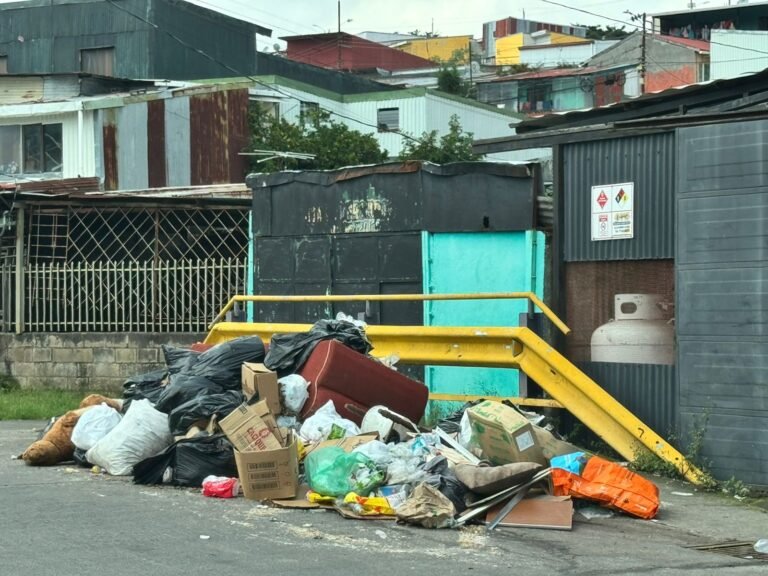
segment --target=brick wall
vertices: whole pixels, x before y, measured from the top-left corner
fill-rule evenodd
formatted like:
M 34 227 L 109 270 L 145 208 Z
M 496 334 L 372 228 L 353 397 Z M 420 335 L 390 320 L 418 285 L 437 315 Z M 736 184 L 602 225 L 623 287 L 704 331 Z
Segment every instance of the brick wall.
M 205 334 L 68 333 L 64 334 L 31 334 L 0 334 L 0 357 L 2 361 L 2 373 L 15 378 L 23 388 L 46 387 L 64 389 L 77 389 L 119 392 L 123 382 L 127 377 L 160 368 L 164 365 L 161 344 L 184 346 L 204 340 Z

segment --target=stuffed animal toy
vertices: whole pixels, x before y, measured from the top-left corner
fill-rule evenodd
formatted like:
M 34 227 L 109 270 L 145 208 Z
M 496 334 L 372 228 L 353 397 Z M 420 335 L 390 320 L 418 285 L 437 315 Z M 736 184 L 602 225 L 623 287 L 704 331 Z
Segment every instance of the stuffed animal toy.
M 67 412 L 54 423 L 43 438 L 30 445 L 21 457 L 27 464 L 37 466 L 53 465 L 73 458 L 75 447 L 71 440 L 72 432 L 80 416 L 93 406 L 91 406 Z

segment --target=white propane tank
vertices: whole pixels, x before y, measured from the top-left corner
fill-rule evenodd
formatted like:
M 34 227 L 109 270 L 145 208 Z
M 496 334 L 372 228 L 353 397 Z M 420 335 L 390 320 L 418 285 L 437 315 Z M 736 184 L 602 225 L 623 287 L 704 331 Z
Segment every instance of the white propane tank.
M 652 364 L 674 364 L 675 352 L 675 341 L 674 326 L 671 320 L 666 320 L 662 305 L 662 296 L 653 294 L 616 294 L 615 299 L 614 319 L 596 329 L 591 338 L 591 358 L 593 362 Z

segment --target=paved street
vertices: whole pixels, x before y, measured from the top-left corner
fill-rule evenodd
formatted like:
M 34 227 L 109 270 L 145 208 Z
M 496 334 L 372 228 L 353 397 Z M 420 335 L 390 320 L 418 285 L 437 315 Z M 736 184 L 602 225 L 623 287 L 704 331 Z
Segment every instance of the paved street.
M 397 526 L 393 522 L 345 520 L 331 512 L 274 510 L 244 499 L 220 500 L 204 498 L 197 490 L 135 486 L 127 479 L 92 474 L 89 470 L 66 465 L 49 468 L 31 468 L 12 458 L 34 440 L 42 422 L 0 422 L 0 504 L 4 513 L 1 543 L 2 575 L 138 575 L 341 574 L 358 576 L 403 574 L 415 571 L 434 574 L 542 574 L 577 573 L 581 576 L 630 573 L 677 574 L 766 574 L 768 564 L 686 549 L 684 545 L 730 539 L 768 538 L 768 513 L 715 494 L 673 495 L 672 491 L 693 492 L 688 484 L 663 482 L 663 508 L 657 520 L 649 522 L 622 517 L 588 521 L 577 517 L 573 532 L 506 528 L 486 536 L 482 527 L 437 531 Z

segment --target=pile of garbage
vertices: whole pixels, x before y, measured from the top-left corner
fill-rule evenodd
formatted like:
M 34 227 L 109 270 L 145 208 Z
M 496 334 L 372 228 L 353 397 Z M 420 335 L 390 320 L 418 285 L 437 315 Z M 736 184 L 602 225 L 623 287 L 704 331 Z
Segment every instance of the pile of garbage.
M 274 335 L 267 350 L 259 337 L 242 337 L 211 347 L 198 344 L 187 350 L 163 345 L 165 368 L 126 380 L 120 401 L 91 394 L 76 409 L 54 420 L 21 457 L 29 465 L 50 465 L 71 460 L 111 475 L 133 476 L 134 483 L 202 488 L 203 496 L 225 498 L 243 497 L 287 508 L 329 508 L 348 518 L 386 519 L 433 528 L 448 528 L 479 522 L 491 529 L 503 525 L 571 530 L 575 499 L 641 518 L 654 518 L 660 505 L 657 486 L 621 465 L 581 451 L 542 426 L 542 416 L 521 411 L 509 403 L 482 401 L 468 404 L 430 429 L 419 426 L 429 398 L 426 387 L 369 355 L 372 347 L 361 324 L 344 317 L 316 323 L 308 333 Z

